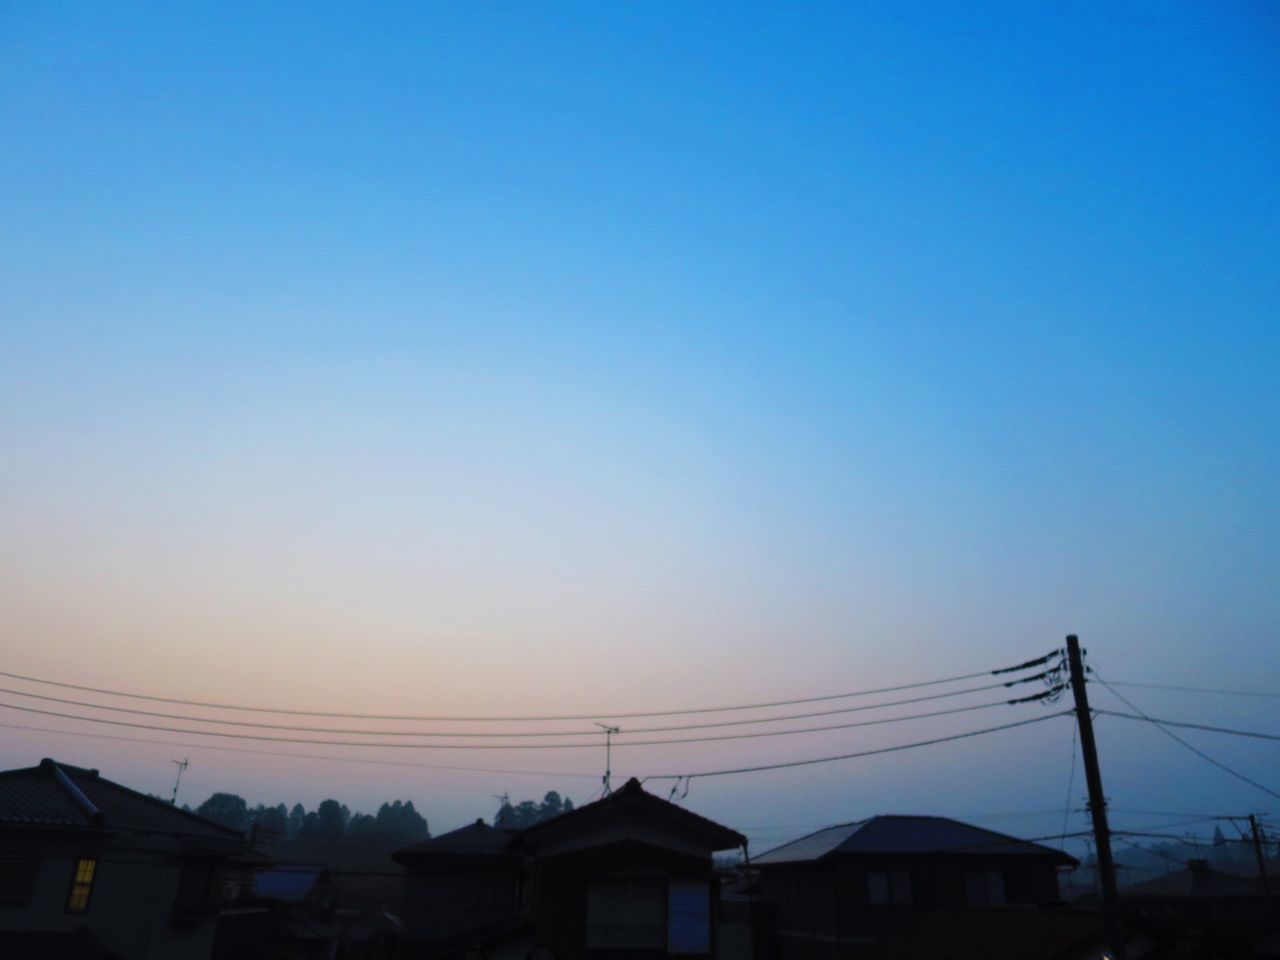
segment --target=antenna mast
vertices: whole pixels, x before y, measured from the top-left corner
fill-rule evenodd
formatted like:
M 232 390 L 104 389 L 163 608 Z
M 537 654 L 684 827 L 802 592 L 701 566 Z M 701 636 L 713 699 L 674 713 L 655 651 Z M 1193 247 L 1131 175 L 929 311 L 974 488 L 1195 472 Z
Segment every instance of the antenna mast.
M 606 737 L 606 768 L 602 779 L 603 785 L 603 791 L 602 796 L 608 796 L 611 792 L 611 741 L 612 735 L 620 733 L 620 728 L 616 726 L 612 726 L 595 721 L 595 725 L 601 728 Z
M 189 760 L 185 758 L 182 760 L 170 760 L 177 768 L 177 774 L 173 788 L 171 798 L 171 805 L 176 805 L 176 800 L 182 775 L 185 770 L 189 765 Z

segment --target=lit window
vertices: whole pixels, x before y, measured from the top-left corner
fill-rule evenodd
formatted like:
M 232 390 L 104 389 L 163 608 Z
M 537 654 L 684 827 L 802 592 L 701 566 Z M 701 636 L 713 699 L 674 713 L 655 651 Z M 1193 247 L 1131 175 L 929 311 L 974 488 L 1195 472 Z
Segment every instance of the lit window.
M 82 857 L 77 860 L 68 897 L 66 909 L 68 913 L 84 914 L 88 911 L 97 865 L 97 858 L 89 857 Z

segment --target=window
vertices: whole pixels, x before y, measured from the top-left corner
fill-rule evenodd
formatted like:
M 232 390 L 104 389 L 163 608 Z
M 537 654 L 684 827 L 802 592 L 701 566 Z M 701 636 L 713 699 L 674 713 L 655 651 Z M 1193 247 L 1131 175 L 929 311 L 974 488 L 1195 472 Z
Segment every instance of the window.
M 76 862 L 67 901 L 66 912 L 76 914 L 82 914 L 87 913 L 96 873 L 97 857 L 81 857 Z
M 669 884 L 668 897 L 668 920 L 667 951 L 672 954 L 706 954 L 711 952 L 711 901 L 710 886 L 707 880 L 696 879 L 682 880 L 673 879 Z
M 664 950 L 667 943 L 667 884 L 664 876 L 649 874 L 616 874 L 592 879 L 588 886 L 587 919 L 587 947 L 594 949 L 641 949 Z
M 1003 870 L 968 871 L 965 876 L 966 901 L 971 904 L 981 905 L 994 904 L 1003 904 L 1007 902 L 1005 880 Z
M 910 871 L 905 869 L 894 870 L 872 871 L 867 872 L 867 882 L 868 902 L 873 905 L 892 905 L 899 906 L 912 904 L 912 887 Z

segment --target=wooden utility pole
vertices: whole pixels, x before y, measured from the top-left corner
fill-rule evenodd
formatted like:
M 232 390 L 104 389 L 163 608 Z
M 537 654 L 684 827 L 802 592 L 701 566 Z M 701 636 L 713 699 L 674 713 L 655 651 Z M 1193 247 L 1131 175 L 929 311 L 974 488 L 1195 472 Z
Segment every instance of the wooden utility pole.
M 1096 847 L 1098 868 L 1111 955 L 1114 960 L 1127 960 L 1127 947 L 1123 934 L 1105 802 L 1089 705 L 1082 657 L 1077 635 L 1068 635 L 1066 640 L 1072 692 L 1074 697 L 1081 751 L 1085 768 L 1090 810 Z

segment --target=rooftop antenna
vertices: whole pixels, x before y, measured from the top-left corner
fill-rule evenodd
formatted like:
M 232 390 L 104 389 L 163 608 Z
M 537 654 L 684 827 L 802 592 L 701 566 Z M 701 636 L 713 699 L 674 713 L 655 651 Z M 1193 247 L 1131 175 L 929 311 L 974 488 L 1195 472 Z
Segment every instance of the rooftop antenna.
M 606 797 L 610 795 L 611 791 L 610 781 L 611 777 L 611 741 L 612 735 L 620 733 L 620 728 L 616 726 L 612 726 L 595 721 L 595 725 L 601 728 L 606 737 L 606 769 L 602 779 L 603 785 L 603 790 L 602 797 Z
M 173 788 L 171 798 L 171 805 L 176 805 L 176 800 L 182 775 L 185 770 L 189 765 L 189 760 L 185 758 L 182 760 L 171 760 L 171 763 L 177 766 L 177 774 Z
M 499 821 L 502 815 L 502 811 L 510 805 L 509 800 L 509 792 L 505 791 L 501 794 L 492 796 L 500 802 L 500 807 L 497 815 L 495 815 L 495 826 L 500 826 Z

